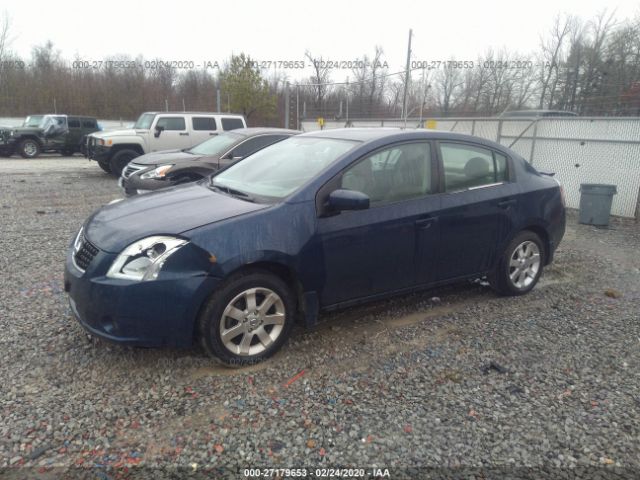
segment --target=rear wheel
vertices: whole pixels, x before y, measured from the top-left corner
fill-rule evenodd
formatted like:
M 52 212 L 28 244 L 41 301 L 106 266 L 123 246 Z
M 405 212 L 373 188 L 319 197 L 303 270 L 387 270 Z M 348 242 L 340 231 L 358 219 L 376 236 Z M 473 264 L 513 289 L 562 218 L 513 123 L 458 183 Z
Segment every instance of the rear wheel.
M 296 301 L 288 286 L 279 278 L 267 272 L 256 270 L 232 277 L 211 296 L 199 318 L 199 333 L 202 345 L 211 356 L 229 366 L 239 366 L 257 363 L 269 357 L 279 350 L 289 336 L 294 320 Z
M 40 154 L 41 150 L 40 144 L 34 139 L 29 138 L 21 141 L 19 145 L 18 151 L 23 158 L 36 158 Z
M 131 160 L 140 155 L 136 151 L 129 149 L 124 149 L 115 153 L 111 158 L 110 163 L 110 173 L 115 176 L 120 176 L 122 171 Z
M 542 273 L 544 261 L 544 249 L 542 241 L 538 235 L 530 231 L 523 231 L 512 240 L 501 257 L 496 268 L 489 277 L 490 284 L 499 294 L 511 296 L 526 294 L 535 287 Z

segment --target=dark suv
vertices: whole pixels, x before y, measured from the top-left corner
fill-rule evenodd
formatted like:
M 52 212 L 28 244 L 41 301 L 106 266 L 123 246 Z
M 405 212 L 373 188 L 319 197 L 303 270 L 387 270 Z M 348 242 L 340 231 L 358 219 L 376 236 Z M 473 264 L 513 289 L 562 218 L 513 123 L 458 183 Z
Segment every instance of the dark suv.
M 22 126 L 10 128 L 6 127 L 0 131 L 0 149 L 4 155 L 11 155 L 16 152 L 25 158 L 34 158 L 44 152 L 57 152 L 63 155 L 71 155 L 81 150 L 83 139 L 86 135 L 100 130 L 96 118 L 91 117 L 51 114 L 31 115 L 26 118 Z

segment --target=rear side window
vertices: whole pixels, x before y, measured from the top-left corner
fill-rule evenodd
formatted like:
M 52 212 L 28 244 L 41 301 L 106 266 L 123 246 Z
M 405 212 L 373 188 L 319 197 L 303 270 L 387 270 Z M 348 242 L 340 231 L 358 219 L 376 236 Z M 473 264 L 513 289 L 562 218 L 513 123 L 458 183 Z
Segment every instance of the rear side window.
M 192 120 L 193 130 L 200 131 L 212 131 L 217 129 L 216 122 L 215 118 L 211 117 L 193 117 Z
M 82 122 L 82 127 L 84 128 L 93 129 L 97 129 L 97 121 L 93 119 L 84 119 Z
M 226 118 L 223 117 L 221 121 L 222 123 L 223 130 L 228 131 L 226 130 L 231 130 L 245 127 L 243 120 L 239 118 L 230 118 L 226 117 Z
M 75 118 L 69 118 L 68 121 L 68 127 L 71 128 L 80 128 L 80 120 Z
M 161 117 L 157 123 L 157 127 L 164 127 L 164 130 L 171 130 L 176 131 L 181 130 L 185 130 L 186 126 L 184 117 Z
M 463 190 L 502 182 L 507 179 L 507 159 L 504 155 L 496 153 L 490 150 L 470 145 L 451 143 L 441 143 L 440 147 L 444 171 L 445 187 L 446 192 Z

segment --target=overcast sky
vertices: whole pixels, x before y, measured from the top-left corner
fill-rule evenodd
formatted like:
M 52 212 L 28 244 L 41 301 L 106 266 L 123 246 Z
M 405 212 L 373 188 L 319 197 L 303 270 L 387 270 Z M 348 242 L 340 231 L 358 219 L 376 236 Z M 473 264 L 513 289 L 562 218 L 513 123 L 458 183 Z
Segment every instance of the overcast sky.
M 244 52 L 259 60 L 303 60 L 305 50 L 332 60 L 351 60 L 374 51 L 375 44 L 382 46 L 391 71 L 404 69 L 408 29 L 413 28 L 413 60 L 436 60 L 443 59 L 472 60 L 489 48 L 507 47 L 510 51 L 531 52 L 538 49 L 540 35 L 549 29 L 556 13 L 571 13 L 588 20 L 607 7 L 620 20 L 640 14 L 640 2 L 627 0 L 538 0 L 534 2 L 498 1 L 429 1 L 394 0 L 390 2 L 335 0 L 314 1 L 288 0 L 280 2 L 254 1 L 211 2 L 183 0 L 176 2 L 144 2 L 113 0 L 102 1 L 0 0 L 0 12 L 10 16 L 13 49 L 25 59 L 29 58 L 32 47 L 51 40 L 64 58 L 72 59 L 77 55 L 86 60 L 99 60 L 106 56 L 117 54 L 142 55 L 147 59 L 188 60 L 200 65 L 205 61 L 223 62 L 232 53 Z M 334 71 L 333 80 L 342 80 L 349 72 Z

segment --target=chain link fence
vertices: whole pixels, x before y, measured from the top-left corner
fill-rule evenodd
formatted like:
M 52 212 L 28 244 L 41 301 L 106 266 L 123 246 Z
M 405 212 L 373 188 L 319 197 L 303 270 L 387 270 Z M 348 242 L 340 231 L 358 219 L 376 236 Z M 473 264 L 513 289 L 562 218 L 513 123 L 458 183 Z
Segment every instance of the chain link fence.
M 405 120 L 397 119 L 333 121 L 326 119 L 321 127 L 317 121 L 302 121 L 301 128 L 305 131 L 350 127 L 378 127 L 429 128 L 473 135 L 495 141 L 514 150 L 541 171 L 554 172 L 565 188 L 568 207 L 578 208 L 580 195 L 580 183 L 599 183 L 616 185 L 618 192 L 613 201 L 612 214 L 625 217 L 640 219 L 640 117 L 561 117 L 563 118 L 515 119 L 483 118 L 437 118 L 426 120 L 413 118 Z

